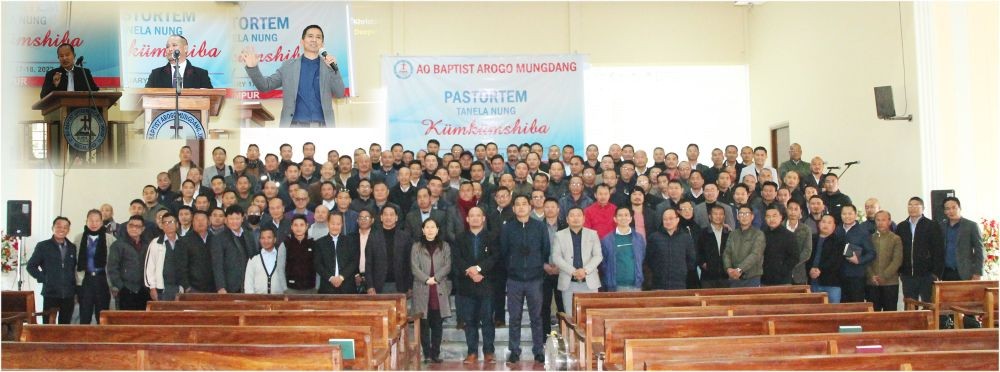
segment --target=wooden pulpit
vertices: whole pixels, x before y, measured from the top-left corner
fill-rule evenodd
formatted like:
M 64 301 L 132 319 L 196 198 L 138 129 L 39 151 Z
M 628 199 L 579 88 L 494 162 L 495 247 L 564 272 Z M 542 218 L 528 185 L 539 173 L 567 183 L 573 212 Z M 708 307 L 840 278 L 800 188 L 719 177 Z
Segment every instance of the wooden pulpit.
M 267 121 L 272 121 L 275 119 L 274 115 L 259 102 L 243 102 L 241 105 L 241 119 L 243 123 L 242 127 L 249 127 L 253 125 L 260 127 L 264 127 Z
M 67 154 L 70 158 L 85 157 L 87 162 L 91 160 L 101 163 L 119 163 L 125 160 L 124 142 L 127 134 L 127 125 L 109 120 L 108 109 L 118 101 L 122 94 L 120 92 L 96 91 L 91 93 L 84 91 L 53 91 L 32 105 L 32 110 L 40 110 L 47 125 L 46 158 L 64 159 Z M 94 159 L 88 155 L 93 151 Z
M 144 88 L 129 92 L 138 96 L 145 118 L 145 126 L 144 139 L 205 139 L 208 135 L 210 117 L 218 116 L 226 96 L 226 89 L 182 89 L 179 98 L 175 96 L 175 88 Z M 179 106 L 179 126 L 175 126 L 174 117 L 178 115 L 175 109 Z

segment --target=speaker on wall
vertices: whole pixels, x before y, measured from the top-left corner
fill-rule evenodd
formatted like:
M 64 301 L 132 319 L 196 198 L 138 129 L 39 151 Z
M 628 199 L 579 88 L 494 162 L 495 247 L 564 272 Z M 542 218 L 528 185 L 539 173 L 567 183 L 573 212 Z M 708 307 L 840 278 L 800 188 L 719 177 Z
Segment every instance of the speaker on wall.
M 893 91 L 891 86 L 882 86 L 878 87 L 874 87 L 874 91 L 876 103 L 877 115 L 878 118 L 884 120 L 903 120 L 912 121 L 912 115 L 897 117 L 894 105 Z
M 6 229 L 7 233 L 14 236 L 27 237 L 31 236 L 31 201 L 27 200 L 9 200 L 7 203 L 7 220 Z
M 939 222 L 946 219 L 944 212 L 943 203 L 946 197 L 955 197 L 955 190 L 931 190 L 931 208 L 932 220 Z

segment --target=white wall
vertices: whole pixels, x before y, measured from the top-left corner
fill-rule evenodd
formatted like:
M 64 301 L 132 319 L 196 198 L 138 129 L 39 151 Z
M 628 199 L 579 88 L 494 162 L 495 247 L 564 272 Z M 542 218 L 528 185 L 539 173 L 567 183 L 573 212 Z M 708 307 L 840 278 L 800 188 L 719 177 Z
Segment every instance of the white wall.
M 851 168 L 842 179 L 841 188 L 860 208 L 868 197 L 876 197 L 897 221 L 905 216 L 908 197 L 925 194 L 921 176 L 919 127 L 926 124 L 918 114 L 912 122 L 879 120 L 876 116 L 873 86 L 893 85 L 896 110 L 899 115 L 918 112 L 921 104 L 918 100 L 911 4 L 882 2 L 791 3 L 768 2 L 751 8 L 749 14 L 749 54 L 752 143 L 770 144 L 770 127 L 786 121 L 790 124 L 790 141 L 802 144 L 804 160 L 820 154 L 830 165 L 842 166 L 845 162 L 858 160 L 863 163 Z M 900 35 L 900 13 L 902 17 L 902 53 Z M 907 68 L 905 80 L 903 72 L 904 58 Z

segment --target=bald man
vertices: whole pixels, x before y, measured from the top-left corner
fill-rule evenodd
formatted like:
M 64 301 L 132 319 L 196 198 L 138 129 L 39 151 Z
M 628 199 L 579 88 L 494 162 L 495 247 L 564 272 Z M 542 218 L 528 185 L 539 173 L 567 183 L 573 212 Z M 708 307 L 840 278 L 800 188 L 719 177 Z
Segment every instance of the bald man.
M 166 51 L 165 56 L 167 60 L 167 64 L 163 67 L 159 67 L 151 71 L 145 86 L 147 88 L 174 88 L 174 83 L 173 78 L 175 69 L 178 69 L 178 74 L 183 77 L 182 88 L 205 88 L 209 89 L 213 88 L 208 72 L 204 69 L 196 67 L 188 60 L 188 41 L 184 36 L 175 34 L 168 37 L 166 44 Z M 175 51 L 178 51 L 178 58 L 174 58 Z

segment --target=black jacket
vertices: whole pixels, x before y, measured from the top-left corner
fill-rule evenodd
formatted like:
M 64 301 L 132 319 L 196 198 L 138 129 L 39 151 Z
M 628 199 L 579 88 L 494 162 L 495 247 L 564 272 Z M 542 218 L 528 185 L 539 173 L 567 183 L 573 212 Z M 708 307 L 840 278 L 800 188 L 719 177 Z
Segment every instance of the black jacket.
M 27 272 L 43 286 L 41 293 L 43 297 L 72 298 L 76 292 L 76 284 L 77 246 L 65 238 L 66 252 L 65 257 L 61 257 L 59 246 L 51 238 L 38 243 L 26 265 Z
M 68 87 L 67 71 L 61 67 L 57 67 L 48 71 L 45 76 L 39 98 L 43 98 L 53 91 L 66 91 Z M 73 76 L 74 82 L 74 91 L 88 91 L 88 82 L 90 90 L 95 91 L 99 90 L 89 69 L 79 67 L 75 67 Z M 59 86 L 53 83 L 54 74 L 61 71 L 62 76 Z M 79 73 L 81 69 L 84 73 Z
M 374 234 L 380 235 L 380 239 L 386 242 L 387 261 L 390 261 L 388 269 L 386 273 L 386 282 L 389 282 L 389 278 L 390 272 L 398 293 L 404 293 L 410 289 L 413 281 L 411 263 L 411 253 L 413 241 L 409 232 L 402 228 L 398 223 L 393 232 L 393 242 L 389 244 L 385 231 L 382 227 L 372 229 Z
M 792 280 L 792 271 L 798 262 L 798 252 L 796 239 L 794 234 L 782 225 L 774 229 L 765 226 L 764 230 L 765 240 L 766 243 L 763 258 L 763 271 L 760 282 L 764 285 L 782 285 L 791 284 Z
M 692 238 L 686 231 L 676 230 L 673 235 L 669 235 L 664 231 L 657 231 L 650 234 L 648 238 L 644 265 L 649 268 L 652 275 L 651 281 L 653 289 L 663 290 L 670 289 L 686 289 L 688 267 L 693 266 L 696 254 Z
M 492 272 L 499 256 L 497 252 L 499 245 L 497 239 L 497 234 L 484 229 L 479 235 L 480 242 L 478 250 L 478 259 L 472 251 L 474 236 L 470 231 L 465 231 L 456 238 L 456 244 L 451 248 L 452 260 L 452 269 L 454 276 L 454 284 L 457 295 L 466 296 L 485 297 L 492 296 Z M 485 278 L 477 284 L 465 274 L 465 270 L 473 266 L 477 266 L 481 269 L 480 273 Z
M 813 267 L 819 268 L 821 272 L 819 277 L 815 280 L 810 277 L 810 283 L 825 286 L 830 286 L 841 287 L 841 266 L 846 261 L 843 256 L 843 248 L 846 241 L 835 233 L 827 237 L 822 247 L 817 244 L 819 240 L 819 234 L 813 234 L 813 244 L 814 248 L 809 260 L 806 263 L 806 268 L 807 276 Z M 814 262 L 817 254 L 821 254 L 819 264 L 814 266 Z
M 384 237 L 381 233 L 376 233 L 377 229 L 372 227 L 369 233 L 365 247 L 365 279 L 367 288 L 375 288 L 376 293 L 382 293 L 388 267 L 387 249 Z M 360 232 L 350 233 L 351 239 L 358 242 L 359 252 L 359 264 L 360 262 Z
M 180 285 L 186 289 L 193 289 L 200 292 L 213 292 L 217 290 L 216 288 L 213 270 L 212 254 L 210 247 L 212 240 L 218 238 L 207 232 L 207 237 L 204 242 L 198 234 L 198 233 L 192 230 L 185 236 L 180 239 L 178 243 L 178 255 L 177 260 L 180 277 Z
M 357 240 L 351 237 L 355 235 L 348 235 L 340 234 L 335 249 L 332 238 L 328 235 L 317 240 L 314 261 L 316 271 L 319 276 L 320 284 L 318 293 L 325 294 L 356 294 L 356 287 L 354 281 L 354 275 L 358 273 L 359 257 L 359 248 Z M 331 277 L 335 276 L 339 266 L 339 275 L 345 279 L 341 287 L 334 287 L 330 281 Z
M 213 88 L 208 72 L 204 69 L 200 68 L 194 66 L 190 59 L 187 59 L 187 65 L 184 70 L 184 77 L 183 88 L 206 88 L 210 89 Z M 169 63 L 164 66 L 152 70 L 145 85 L 146 88 L 172 88 L 173 65 Z
M 549 262 L 551 254 L 551 243 L 547 228 L 543 222 L 530 218 L 525 222 L 521 222 L 515 219 L 508 222 L 501 228 L 500 249 L 507 265 L 508 279 L 518 281 L 530 281 L 543 279 L 545 275 L 543 264 Z
M 722 241 L 720 249 L 717 243 L 715 234 L 710 226 L 701 230 L 700 237 L 697 244 L 698 258 L 698 266 L 702 268 L 701 280 L 724 280 L 729 278 L 723 263 L 722 255 L 724 254 L 729 234 L 729 229 L 724 227 L 721 236 Z
M 908 218 L 898 224 L 895 232 L 901 239 L 903 246 L 903 261 L 899 270 L 900 275 L 920 276 L 943 272 L 944 264 L 944 237 L 939 224 L 925 217 L 921 216 L 917 223 L 914 237 L 911 231 L 911 224 Z
M 228 293 L 243 293 L 244 280 L 247 263 L 251 257 L 259 253 L 259 244 L 253 237 L 253 233 L 247 229 L 243 229 L 242 235 L 238 238 L 229 228 L 225 228 L 209 240 L 209 246 L 211 251 L 214 281 L 216 290 L 225 288 Z M 242 250 L 238 242 L 238 241 L 242 243 Z

